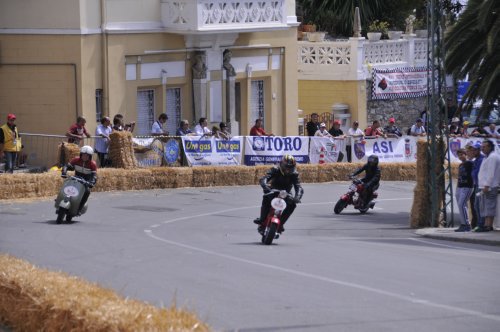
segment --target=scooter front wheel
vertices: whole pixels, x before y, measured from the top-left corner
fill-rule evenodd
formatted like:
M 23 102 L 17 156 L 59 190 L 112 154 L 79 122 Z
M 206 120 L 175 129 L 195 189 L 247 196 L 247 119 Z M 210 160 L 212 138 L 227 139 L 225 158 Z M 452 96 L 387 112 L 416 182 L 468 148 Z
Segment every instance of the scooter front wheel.
M 68 211 L 65 209 L 60 207 L 57 212 L 57 218 L 56 222 L 57 224 L 61 224 L 63 221 L 65 216 Z
M 348 204 L 347 202 L 341 199 L 339 199 L 334 208 L 334 213 L 336 214 L 340 214 L 342 211 Z

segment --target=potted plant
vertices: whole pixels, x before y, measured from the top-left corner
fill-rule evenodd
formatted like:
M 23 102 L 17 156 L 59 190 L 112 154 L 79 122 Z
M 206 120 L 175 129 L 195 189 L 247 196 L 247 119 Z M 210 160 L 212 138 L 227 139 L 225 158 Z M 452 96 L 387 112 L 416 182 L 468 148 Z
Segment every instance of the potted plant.
M 388 31 L 387 34 L 389 39 L 392 40 L 396 40 L 400 39 L 403 33 L 403 31 L 398 29 L 397 27 L 394 27 Z
M 417 38 L 427 38 L 427 25 L 426 21 L 422 18 L 423 19 L 417 19 L 415 20 L 413 25 Z
M 368 40 L 373 41 L 379 41 L 382 36 L 382 34 L 386 34 L 388 29 L 389 25 L 386 21 L 382 21 L 376 20 L 372 22 L 371 22 L 368 28 L 367 36 Z

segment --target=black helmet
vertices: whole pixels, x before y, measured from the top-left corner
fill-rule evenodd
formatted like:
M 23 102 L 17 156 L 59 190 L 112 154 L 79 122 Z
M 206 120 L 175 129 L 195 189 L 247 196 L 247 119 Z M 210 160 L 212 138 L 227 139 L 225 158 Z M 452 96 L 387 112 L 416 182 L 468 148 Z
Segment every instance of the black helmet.
M 373 167 L 374 167 L 378 166 L 379 160 L 378 156 L 376 155 L 370 155 L 368 158 L 368 164 Z
M 284 174 L 292 174 L 295 170 L 296 165 L 296 161 L 294 157 L 291 155 L 285 154 L 282 158 L 280 165 L 281 172 Z

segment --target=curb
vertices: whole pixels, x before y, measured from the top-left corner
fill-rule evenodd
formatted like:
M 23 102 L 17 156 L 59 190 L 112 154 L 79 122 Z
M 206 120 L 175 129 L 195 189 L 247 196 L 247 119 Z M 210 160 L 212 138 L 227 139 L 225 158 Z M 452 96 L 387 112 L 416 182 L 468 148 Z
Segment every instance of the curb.
M 467 243 L 480 244 L 492 246 L 500 246 L 500 231 L 498 230 L 483 233 L 467 232 L 460 233 L 454 232 L 454 228 L 424 228 L 424 229 L 415 230 L 415 234 L 423 237 L 441 240 L 460 242 Z

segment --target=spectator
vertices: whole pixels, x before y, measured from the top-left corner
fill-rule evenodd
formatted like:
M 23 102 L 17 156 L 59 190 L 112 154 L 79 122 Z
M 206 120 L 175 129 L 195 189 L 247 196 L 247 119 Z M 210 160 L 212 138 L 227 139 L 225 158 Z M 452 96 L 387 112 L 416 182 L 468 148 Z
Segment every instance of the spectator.
M 364 135 L 363 131 L 359 128 L 359 123 L 358 121 L 354 121 L 352 127 L 348 129 L 348 136 L 355 137 L 363 137 Z M 346 150 L 348 162 L 352 162 L 352 146 L 351 142 L 353 140 L 349 139 L 345 142 L 347 143 L 346 148 Z
M 395 118 L 391 117 L 390 119 L 389 117 L 389 124 L 384 129 L 385 134 L 389 137 L 397 138 L 402 136 L 402 134 L 398 127 L 396 126 L 395 125 Z
M 469 159 L 473 160 L 472 178 L 473 178 L 474 193 L 471 199 L 471 205 L 473 209 L 471 226 L 475 232 L 477 227 L 484 228 L 484 218 L 481 214 L 479 197 L 476 195 L 480 193 L 478 185 L 478 176 L 481 165 L 483 161 L 484 157 L 481 153 L 481 145 L 478 141 L 475 144 L 467 146 L 467 150 Z
M 481 149 L 485 157 L 481 165 L 478 176 L 478 186 L 481 191 L 481 193 L 479 197 L 481 210 L 481 214 L 485 219 L 484 227 L 480 227 L 475 232 L 482 232 L 493 231 L 493 222 L 496 214 L 496 210 L 498 191 L 500 184 L 500 156 L 494 152 L 494 143 L 490 140 L 486 140 L 482 142 Z
M 109 135 L 110 135 L 112 131 L 111 122 L 109 117 L 103 117 L 100 122 L 96 129 L 95 134 L 97 137 L 95 141 L 95 150 L 98 156 L 100 164 L 100 167 L 108 167 L 107 157 L 109 148 L 110 139 Z
M 495 123 L 491 122 L 488 125 L 483 128 L 487 136 L 487 137 L 492 138 L 500 138 L 500 136 L 497 132 Z
M 474 128 L 473 130 L 470 135 L 470 136 L 475 137 L 486 137 L 488 136 L 487 132 L 486 132 L 481 124 Z
M 311 116 L 311 121 L 307 122 L 306 127 L 307 132 L 308 136 L 315 136 L 316 132 L 320 129 L 319 117 L 317 113 L 312 113 Z
M 219 127 L 215 126 L 213 126 L 212 129 L 212 134 L 215 138 L 220 139 L 225 139 L 227 140 L 228 138 L 225 133 L 222 132 Z
M 428 130 L 428 115 L 427 106 L 425 106 L 423 111 L 420 113 L 419 117 L 422 118 L 425 129 Z
M 453 117 L 451 121 L 451 123 L 449 127 L 449 134 L 453 137 L 460 135 L 461 131 L 460 123 L 460 119 L 457 117 Z
M 255 120 L 255 125 L 251 128 L 250 132 L 250 136 L 273 136 L 275 135 L 271 133 L 267 133 L 262 127 L 262 119 L 260 118 Z
M 199 119 L 199 124 L 195 126 L 194 131 L 197 136 L 204 136 L 211 135 L 212 133 L 208 127 L 208 122 L 206 118 L 203 117 Z
M 153 123 L 151 131 L 151 135 L 154 136 L 168 136 L 169 132 L 165 129 L 164 130 L 163 126 L 167 121 L 169 116 L 165 113 L 161 113 L 158 118 L 158 120 Z
M 456 197 L 459 213 L 461 218 L 460 222 L 461 222 L 460 226 L 454 232 L 467 232 L 471 230 L 471 226 L 469 220 L 468 207 L 468 203 L 474 191 L 473 179 L 472 178 L 473 162 L 467 159 L 465 149 L 459 149 L 457 152 L 458 157 L 462 162 L 459 166 L 458 176 L 457 181 Z
M 189 124 L 188 120 L 181 120 L 179 126 L 179 127 L 176 132 L 176 135 L 179 136 L 189 136 L 193 134 L 192 130 L 189 128 Z
M 66 134 L 68 138 L 68 143 L 73 143 L 79 145 L 81 140 L 84 138 L 84 135 L 90 138 L 91 136 L 87 131 L 85 127 L 86 121 L 86 120 L 83 116 L 79 116 L 77 119 L 76 123 L 71 126 Z
M 231 139 L 231 133 L 229 132 L 227 124 L 224 122 L 220 122 L 219 127 L 221 131 L 221 134 L 225 135 L 226 139 Z
M 365 130 L 365 135 L 368 136 L 376 137 L 377 138 L 381 136 L 385 138 L 386 138 L 386 136 L 380 126 L 380 122 L 378 120 L 374 120 L 372 123 L 372 126 L 367 127 Z
M 116 114 L 113 119 L 113 130 L 118 131 L 126 131 L 133 132 L 133 131 L 135 127 L 135 122 L 131 122 L 127 124 L 124 124 L 124 119 L 122 114 Z
M 468 130 L 469 128 L 470 122 L 468 121 L 464 121 L 463 123 L 463 127 L 461 128 L 458 136 L 465 137 L 463 138 L 468 138 L 469 136 Z
M 426 136 L 426 131 L 423 125 L 423 120 L 420 118 L 419 117 L 416 121 L 416 122 L 410 129 L 410 135 L 415 136 Z
M 16 162 L 17 157 L 22 148 L 21 139 L 19 135 L 17 127 L 15 123 L 16 117 L 14 114 L 7 114 L 7 123 L 0 127 L 0 161 L 5 155 L 5 173 L 13 173 Z
M 328 132 L 334 137 L 340 138 L 344 138 L 345 136 L 343 132 L 340 128 L 341 123 L 340 122 L 339 120 L 335 120 L 332 126 Z
M 314 136 L 325 137 L 332 137 L 332 136 L 326 129 L 326 125 L 325 123 L 321 123 L 319 127 L 321 128 L 319 129 L 318 129 L 314 135 Z

